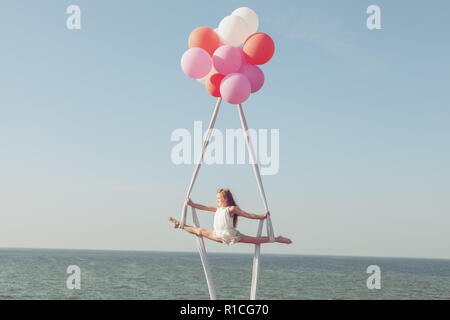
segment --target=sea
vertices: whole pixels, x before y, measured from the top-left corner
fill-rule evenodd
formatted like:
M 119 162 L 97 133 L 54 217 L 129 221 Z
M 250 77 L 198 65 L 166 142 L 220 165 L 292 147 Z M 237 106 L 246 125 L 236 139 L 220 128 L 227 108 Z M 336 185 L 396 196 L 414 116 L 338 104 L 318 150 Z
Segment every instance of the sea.
M 209 300 L 209 295 L 199 253 L 177 252 L 126 251 L 71 250 L 49 249 L 0 249 L 0 299 L 51 300 L 67 299 L 98 300 Z M 260 259 L 259 285 L 257 299 L 266 300 L 417 300 L 450 300 L 450 260 L 403 258 L 293 255 L 263 254 Z M 218 300 L 249 300 L 253 258 L 252 254 L 235 254 L 209 253 L 208 257 Z

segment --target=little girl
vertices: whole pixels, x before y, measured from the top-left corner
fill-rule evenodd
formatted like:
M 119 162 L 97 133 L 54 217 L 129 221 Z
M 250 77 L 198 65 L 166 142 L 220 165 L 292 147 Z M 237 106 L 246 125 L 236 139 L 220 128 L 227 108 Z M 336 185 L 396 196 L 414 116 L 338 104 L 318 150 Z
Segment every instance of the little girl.
M 230 245 L 238 242 L 243 243 L 260 244 L 269 242 L 269 237 L 254 237 L 241 234 L 236 228 L 239 215 L 240 216 L 251 219 L 256 219 L 261 220 L 266 219 L 270 212 L 261 215 L 255 214 L 250 214 L 243 211 L 237 206 L 230 191 L 227 189 L 219 189 L 217 195 L 218 207 L 209 207 L 194 203 L 188 198 L 186 198 L 188 205 L 200 210 L 215 212 L 214 221 L 214 230 L 207 230 L 191 226 L 185 225 L 183 229 L 190 233 L 207 238 L 214 241 Z M 288 244 L 293 243 L 290 239 L 280 236 L 275 239 L 276 242 Z M 169 217 L 175 228 L 179 228 L 180 223 L 172 217 Z

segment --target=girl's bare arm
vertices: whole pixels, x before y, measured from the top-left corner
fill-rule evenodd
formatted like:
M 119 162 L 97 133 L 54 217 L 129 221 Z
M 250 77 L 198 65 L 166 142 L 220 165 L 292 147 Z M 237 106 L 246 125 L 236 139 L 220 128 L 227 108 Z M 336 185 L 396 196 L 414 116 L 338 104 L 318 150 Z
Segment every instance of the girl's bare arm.
M 188 205 L 197 209 L 205 211 L 215 212 L 217 211 L 217 207 L 210 206 L 206 206 L 198 204 L 195 203 L 190 200 L 190 198 L 187 198 L 185 199 Z
M 267 216 L 271 213 L 267 212 L 264 214 L 260 214 L 262 215 L 256 214 L 248 213 L 240 209 L 239 207 L 235 206 L 231 208 L 231 213 L 236 214 L 239 216 L 241 216 L 249 219 L 253 219 L 262 220 L 267 218 Z

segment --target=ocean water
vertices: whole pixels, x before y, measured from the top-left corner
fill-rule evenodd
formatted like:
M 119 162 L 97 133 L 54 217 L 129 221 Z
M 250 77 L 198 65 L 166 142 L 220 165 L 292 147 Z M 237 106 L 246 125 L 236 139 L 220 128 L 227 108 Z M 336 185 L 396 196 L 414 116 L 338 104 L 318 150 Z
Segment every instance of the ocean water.
M 198 253 L 152 252 L 34 249 L 0 249 L 0 299 L 152 299 L 159 300 L 196 299 L 210 299 L 200 260 Z M 258 299 L 282 300 L 301 299 L 450 299 L 450 260 L 354 257 L 281 255 L 261 254 Z M 210 253 L 208 257 L 210 262 L 218 299 L 249 299 L 252 265 L 252 255 L 244 254 L 218 254 Z M 369 265 L 378 265 L 381 270 L 381 289 L 368 290 L 366 283 L 369 276 L 365 271 Z M 77 265 L 81 271 L 81 289 L 67 289 L 66 283 L 68 276 L 67 269 L 68 265 Z

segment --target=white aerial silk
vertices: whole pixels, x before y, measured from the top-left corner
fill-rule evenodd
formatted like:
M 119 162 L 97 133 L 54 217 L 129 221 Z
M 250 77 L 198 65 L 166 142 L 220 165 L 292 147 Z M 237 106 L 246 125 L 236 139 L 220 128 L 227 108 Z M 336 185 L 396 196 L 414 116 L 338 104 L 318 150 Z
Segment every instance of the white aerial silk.
M 266 211 L 269 211 L 265 194 L 261 179 L 259 168 L 256 160 L 252 143 L 248 132 L 248 128 L 241 104 L 238 104 L 238 111 L 240 118 L 246 143 L 261 197 L 263 201 Z M 188 198 L 191 193 L 199 171 L 203 158 L 205 152 L 210 140 L 222 99 L 223 98 L 218 98 L 217 104 L 213 113 L 205 140 L 198 160 L 196 164 L 187 194 Z M 204 270 L 210 296 L 212 300 L 216 299 L 215 291 L 207 258 L 206 251 L 202 237 L 197 236 L 197 243 Z M 260 244 L 256 244 L 255 247 L 253 266 L 251 290 L 250 299 L 255 300 L 256 298 L 258 282 L 259 270 Z M 267 232 L 270 242 L 275 242 L 274 233 L 270 216 L 266 218 L 267 224 Z M 182 211 L 180 222 L 180 229 L 183 229 L 186 222 L 187 210 L 187 202 L 185 202 Z M 197 215 L 195 209 L 192 208 L 193 219 L 195 227 L 200 227 Z M 257 233 L 257 237 L 261 237 L 264 220 L 260 220 Z

